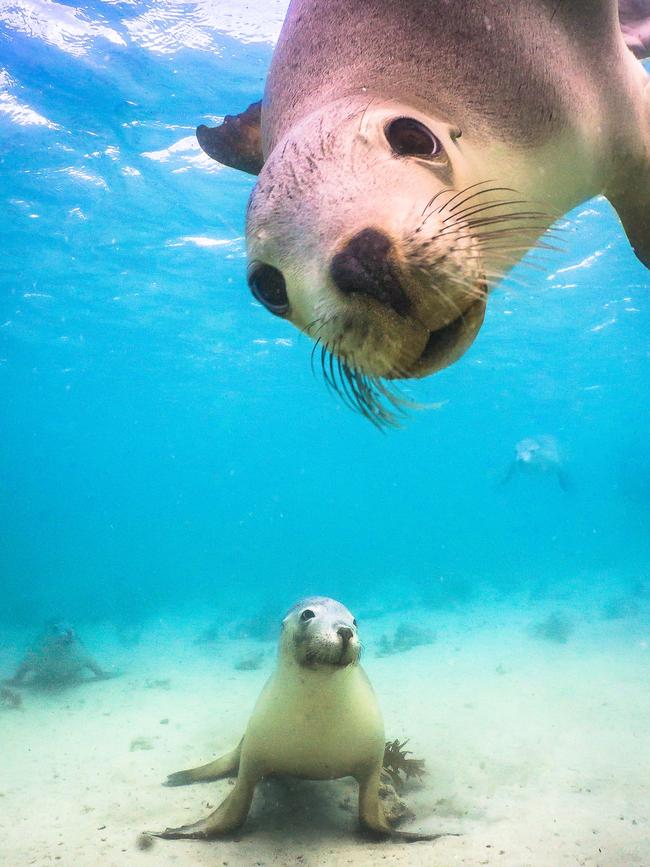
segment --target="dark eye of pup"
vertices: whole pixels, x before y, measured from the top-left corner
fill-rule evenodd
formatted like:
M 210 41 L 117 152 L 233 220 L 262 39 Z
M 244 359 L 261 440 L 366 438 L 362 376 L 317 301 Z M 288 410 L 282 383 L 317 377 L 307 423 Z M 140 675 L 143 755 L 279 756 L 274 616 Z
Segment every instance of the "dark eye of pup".
M 423 124 L 414 118 L 400 117 L 390 122 L 385 129 L 386 138 L 394 153 L 400 156 L 431 157 L 438 155 L 442 149 L 442 145 L 435 135 Z
M 356 629 L 357 626 L 357 622 L 356 619 L 353 619 L 353 625 Z
M 300 619 L 303 621 L 307 621 L 315 617 L 315 613 L 311 610 L 307 609 L 302 612 L 301 617 Z

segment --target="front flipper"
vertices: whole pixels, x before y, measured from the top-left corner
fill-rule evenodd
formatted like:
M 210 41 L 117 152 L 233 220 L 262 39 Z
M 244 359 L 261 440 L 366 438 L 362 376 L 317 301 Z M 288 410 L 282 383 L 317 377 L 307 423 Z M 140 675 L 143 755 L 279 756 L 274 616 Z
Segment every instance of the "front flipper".
M 198 782 L 206 782 L 220 779 L 229 776 L 234 776 L 238 772 L 243 741 L 241 740 L 237 748 L 213 761 L 202 766 L 170 774 L 163 785 L 170 786 L 177 786 L 186 785 Z
M 401 831 L 395 829 L 387 822 L 379 796 L 380 768 L 369 777 L 359 779 L 359 819 L 362 830 L 374 837 L 384 838 L 389 837 L 407 842 L 433 841 L 443 836 L 456 836 L 447 834 L 429 834 Z
M 197 129 L 196 133 L 199 144 L 205 153 L 217 162 L 254 175 L 259 175 L 264 163 L 261 140 L 261 100 L 252 104 L 243 112 L 237 115 L 226 115 L 222 124 L 211 128 L 201 124 Z
M 632 52 L 640 59 L 650 57 L 650 0 L 619 0 L 619 20 L 626 43 Z
M 632 153 L 622 148 L 616 155 L 615 171 L 605 194 L 617 212 L 635 254 L 646 267 L 650 269 L 650 78 L 639 63 L 638 68 L 638 102 L 634 123 L 640 125 L 640 136 L 634 143 L 634 149 Z
M 645 165 L 637 166 L 631 165 L 628 172 L 629 178 L 626 184 L 612 191 L 606 191 L 606 195 L 617 212 L 632 247 L 637 257 L 646 267 L 650 269 L 650 154 Z
M 4 684 L 10 686 L 19 686 L 23 684 L 27 675 L 31 672 L 33 672 L 35 665 L 30 653 L 28 654 L 21 664 L 20 664 L 13 677 L 3 681 Z
M 207 839 L 227 835 L 241 826 L 245 821 L 249 811 L 252 800 L 257 779 L 246 774 L 240 774 L 234 787 L 228 796 L 216 810 L 206 818 L 190 825 L 186 825 L 175 828 L 168 828 L 158 833 L 153 832 L 152 836 L 168 839 Z

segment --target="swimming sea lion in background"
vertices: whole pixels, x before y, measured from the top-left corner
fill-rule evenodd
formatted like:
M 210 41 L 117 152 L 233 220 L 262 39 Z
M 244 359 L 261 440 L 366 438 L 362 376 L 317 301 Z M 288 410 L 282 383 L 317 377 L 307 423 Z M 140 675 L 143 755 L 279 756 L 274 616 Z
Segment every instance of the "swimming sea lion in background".
M 617 210 L 638 259 L 650 267 L 650 78 L 626 45 L 618 19 L 617 0 L 405 0 L 292 0 L 274 53 L 262 101 L 213 129 L 201 125 L 196 132 L 203 150 L 215 159 L 260 175 L 247 209 L 248 283 L 255 297 L 274 314 L 288 319 L 317 342 L 326 378 L 348 403 L 379 424 L 391 422 L 391 394 L 382 380 L 427 376 L 457 360 L 473 342 L 483 322 L 489 289 L 531 248 L 548 244 L 540 238 L 556 219 L 584 200 L 603 192 Z M 628 39 L 642 45 L 645 23 L 631 21 Z M 631 13 L 649 5 L 629 0 L 623 14 Z
M 42 634 L 28 651 L 13 677 L 4 682 L 9 685 L 20 686 L 26 683 L 45 687 L 69 685 L 81 680 L 82 672 L 86 669 L 90 670 L 97 679 L 104 679 L 113 676 L 104 671 L 88 654 L 74 630 L 69 624 L 58 621 L 48 625 Z
M 537 437 L 526 437 L 515 444 L 515 456 L 501 484 L 504 484 L 512 479 L 514 475 L 521 472 L 526 473 L 551 474 L 556 476 L 561 487 L 566 492 L 569 488 L 569 480 L 563 465 L 557 440 L 551 435 L 541 435 Z
M 193 824 L 167 830 L 154 836 L 168 838 L 209 838 L 228 834 L 241 826 L 247 817 L 257 782 L 266 777 L 280 775 L 315 780 L 328 780 L 351 776 L 359 782 L 359 818 L 362 828 L 373 834 L 411 841 L 435 839 L 441 836 L 397 831 L 386 821 L 379 793 L 385 746 L 383 720 L 374 692 L 359 662 L 360 646 L 356 622 L 347 608 L 329 597 L 309 597 L 292 607 L 283 621 L 276 670 L 265 686 L 255 706 L 243 738 L 235 750 L 206 765 L 172 774 L 166 784 L 173 786 L 213 780 L 237 774 L 236 784 L 222 804 L 208 817 Z

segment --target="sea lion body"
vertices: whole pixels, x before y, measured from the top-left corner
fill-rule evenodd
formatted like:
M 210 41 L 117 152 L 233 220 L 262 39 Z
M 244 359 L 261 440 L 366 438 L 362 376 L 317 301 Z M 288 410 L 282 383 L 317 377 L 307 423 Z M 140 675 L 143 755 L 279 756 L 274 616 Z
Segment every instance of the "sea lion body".
M 383 721 L 375 695 L 365 673 L 358 662 L 360 648 L 355 622 L 347 609 L 334 600 L 323 597 L 309 597 L 292 608 L 283 622 L 277 668 L 265 686 L 255 706 L 240 745 L 230 753 L 204 766 L 172 774 L 168 779 L 168 786 L 211 780 L 237 772 L 237 783 L 226 800 L 207 819 L 179 828 L 169 828 L 157 836 L 169 838 L 209 838 L 229 833 L 245 822 L 257 782 L 266 777 L 279 775 L 314 780 L 326 780 L 352 776 L 359 782 L 359 816 L 362 827 L 375 834 L 396 836 L 408 840 L 435 839 L 436 835 L 423 835 L 395 831 L 386 820 L 379 797 L 379 784 L 384 755 L 385 742 Z
M 42 686 L 60 686 L 72 684 L 81 680 L 84 671 L 89 670 L 97 678 L 102 679 L 108 676 L 88 653 L 72 627 L 66 623 L 57 621 L 49 624 L 28 651 L 13 677 L 8 683 L 17 686 L 27 683 Z
M 336 359 L 329 373 L 342 395 L 370 415 L 381 415 L 376 399 L 378 380 L 425 376 L 455 361 L 473 341 L 483 321 L 488 290 L 534 245 L 557 218 L 587 198 L 604 192 L 617 210 L 637 256 L 650 266 L 650 91 L 648 74 L 624 43 L 615 0 L 520 0 L 515 5 L 496 0 L 405 0 L 399 4 L 387 0 L 292 0 L 271 64 L 261 108 L 259 178 L 249 204 L 247 219 L 248 282 L 256 298 L 275 314 L 289 319 Z M 201 146 L 218 160 L 232 155 L 236 121 L 230 117 L 221 128 L 197 130 Z M 245 140 L 250 147 L 256 112 L 248 110 Z

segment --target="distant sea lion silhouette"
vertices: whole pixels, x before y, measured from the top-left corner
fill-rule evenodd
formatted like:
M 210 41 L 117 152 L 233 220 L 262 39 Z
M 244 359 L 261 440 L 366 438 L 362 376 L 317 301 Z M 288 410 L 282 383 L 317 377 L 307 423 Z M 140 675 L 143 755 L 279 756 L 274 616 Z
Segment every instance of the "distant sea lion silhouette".
M 501 483 L 504 484 L 511 480 L 518 473 L 552 474 L 556 476 L 561 487 L 565 491 L 569 489 L 569 480 L 563 465 L 557 440 L 551 435 L 541 435 L 537 437 L 526 437 L 515 444 L 515 457 Z
M 88 669 L 98 680 L 113 676 L 101 668 L 87 652 L 70 624 L 60 621 L 50 623 L 28 651 L 13 677 L 5 682 L 9 685 L 20 686 L 27 683 L 44 687 L 69 685 L 81 681 L 83 670 Z
M 259 302 L 315 339 L 325 378 L 347 403 L 380 425 L 392 422 L 400 402 L 384 381 L 426 376 L 456 361 L 474 341 L 483 321 L 489 289 L 533 246 L 545 247 L 549 237 L 539 240 L 555 220 L 582 201 L 603 192 L 617 210 L 638 259 L 650 267 L 650 78 L 624 41 L 615 0 L 407 0 L 292 0 L 273 57 L 262 101 L 211 129 L 203 125 L 196 130 L 200 146 L 214 159 L 259 176 L 247 210 L 248 285 Z M 620 6 L 628 40 L 638 55 L 646 52 L 650 2 L 630 1 Z
M 154 836 L 168 838 L 209 838 L 227 834 L 241 826 L 247 817 L 257 783 L 265 777 L 279 775 L 316 780 L 325 780 L 351 776 L 359 782 L 359 819 L 362 827 L 373 834 L 411 841 L 435 839 L 440 836 L 397 831 L 386 821 L 379 791 L 385 748 L 383 721 L 375 695 L 365 673 L 359 664 L 360 647 L 356 621 L 348 609 L 335 600 L 324 597 L 309 597 L 292 607 L 283 621 L 276 670 L 265 686 L 254 708 L 243 738 L 236 749 L 206 765 L 172 774 L 166 784 L 174 786 L 213 780 L 237 774 L 235 786 L 220 806 L 206 818 L 190 825 L 168 829 Z

